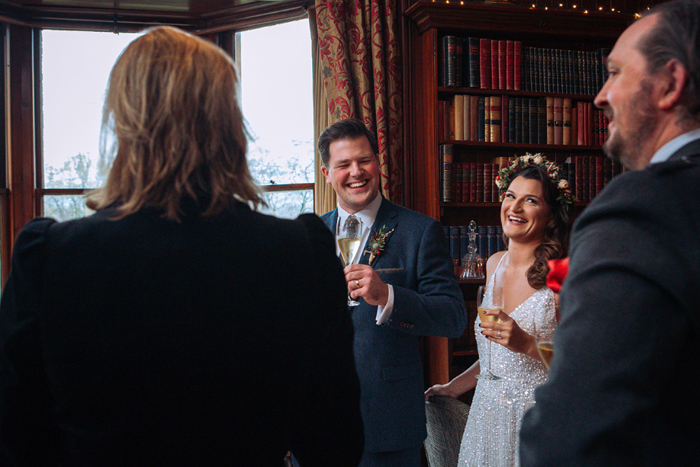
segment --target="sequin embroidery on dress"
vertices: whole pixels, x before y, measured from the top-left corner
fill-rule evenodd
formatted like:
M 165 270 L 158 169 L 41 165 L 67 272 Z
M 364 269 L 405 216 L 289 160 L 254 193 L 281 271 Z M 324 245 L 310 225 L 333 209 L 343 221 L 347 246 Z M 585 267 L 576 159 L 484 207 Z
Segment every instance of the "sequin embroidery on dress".
M 491 371 L 503 379 L 494 381 L 485 379 L 478 380 L 461 446 L 458 466 L 508 467 L 518 466 L 519 432 L 524 413 L 534 402 L 534 389 L 545 381 L 548 373 L 544 364 L 526 355 L 513 352 L 496 343 L 491 343 Z M 553 292 L 549 288 L 545 287 L 538 290 L 513 311 L 510 315 L 522 329 L 532 335 L 533 319 L 535 319 L 539 335 L 551 336 L 556 326 L 555 301 Z M 481 334 L 480 319 L 476 319 L 475 332 L 479 356 L 486 354 L 488 340 Z M 493 275 L 489 280 L 486 296 L 493 295 Z

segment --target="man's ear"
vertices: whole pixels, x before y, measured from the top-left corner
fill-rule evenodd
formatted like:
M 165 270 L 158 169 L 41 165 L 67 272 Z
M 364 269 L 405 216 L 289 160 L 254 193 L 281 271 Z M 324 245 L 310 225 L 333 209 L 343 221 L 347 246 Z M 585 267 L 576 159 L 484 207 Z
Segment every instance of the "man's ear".
M 321 168 L 322 173 L 328 184 L 331 184 L 330 174 L 328 169 L 324 166 L 326 165 L 322 165 Z
M 686 86 L 688 77 L 688 73 L 685 67 L 675 59 L 670 59 L 665 66 L 665 87 L 658 103 L 659 108 L 663 110 L 671 110 L 680 102 L 681 96 Z

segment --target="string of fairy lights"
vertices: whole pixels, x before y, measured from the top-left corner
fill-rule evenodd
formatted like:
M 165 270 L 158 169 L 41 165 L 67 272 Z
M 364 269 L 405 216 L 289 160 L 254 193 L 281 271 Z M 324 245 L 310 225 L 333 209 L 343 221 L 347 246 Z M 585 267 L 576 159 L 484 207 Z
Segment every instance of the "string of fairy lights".
M 515 5 L 526 6 L 529 4 L 529 9 L 535 9 L 548 10 L 552 9 L 580 11 L 584 14 L 591 12 L 622 13 L 634 14 L 635 17 L 641 17 L 641 11 L 650 9 L 652 5 L 646 5 L 639 1 L 636 2 L 632 1 L 625 2 L 627 7 L 632 6 L 636 7 L 634 11 L 624 11 L 614 6 L 612 0 L 605 2 L 602 0 L 568 0 L 564 1 L 550 0 L 538 0 L 531 3 L 524 0 L 486 0 L 482 3 L 506 3 Z M 476 2 L 473 0 L 432 0 L 433 3 L 442 3 L 454 5 L 464 5 Z M 636 3 L 636 5 L 628 5 L 632 3 Z

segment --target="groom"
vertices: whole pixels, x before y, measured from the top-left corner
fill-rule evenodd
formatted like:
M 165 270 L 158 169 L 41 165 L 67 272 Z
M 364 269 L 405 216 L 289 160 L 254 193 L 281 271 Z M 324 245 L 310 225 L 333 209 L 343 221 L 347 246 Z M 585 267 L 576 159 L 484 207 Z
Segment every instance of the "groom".
M 354 348 L 356 366 L 361 386 L 361 407 L 365 431 L 365 448 L 360 467 L 378 466 L 415 467 L 420 466 L 420 450 L 426 435 L 423 370 L 419 352 L 420 336 L 436 336 L 459 337 L 468 323 L 463 297 L 444 240 L 443 228 L 436 220 L 389 202 L 379 192 L 380 174 L 376 139 L 360 120 L 348 119 L 338 122 L 325 129 L 318 142 L 323 165 L 322 170 L 327 182 L 332 185 L 338 197 L 338 208 L 321 217 L 333 233 L 337 222 L 345 222 L 349 215 L 358 216 L 364 226 L 363 247 L 357 252 L 354 263 L 344 269 L 349 294 L 361 304 L 349 308 L 355 329 Z

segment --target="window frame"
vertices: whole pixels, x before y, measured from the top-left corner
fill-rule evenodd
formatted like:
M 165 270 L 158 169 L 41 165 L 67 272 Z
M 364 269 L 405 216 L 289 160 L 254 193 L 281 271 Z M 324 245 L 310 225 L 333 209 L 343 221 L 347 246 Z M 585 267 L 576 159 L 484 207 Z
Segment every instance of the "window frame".
M 178 17 L 174 18 L 152 12 L 124 15 L 125 21 L 117 22 L 119 11 L 107 14 L 96 13 L 95 9 L 76 9 L 65 15 L 43 17 L 41 7 L 22 17 L 4 16 L 0 18 L 3 35 L 3 69 L 8 72 L 0 76 L 3 81 L 3 110 L 0 114 L 5 127 L 0 144 L 4 148 L 0 154 L 0 260 L 2 264 L 0 270 L 3 287 L 9 273 L 12 246 L 23 225 L 43 213 L 43 197 L 54 195 L 81 195 L 90 189 L 67 189 L 45 188 L 44 183 L 41 131 L 41 30 L 46 29 L 63 29 L 102 32 L 138 32 L 149 26 L 172 25 L 216 43 L 233 55 L 233 37 L 235 32 L 304 18 L 308 18 L 306 9 L 309 4 L 308 0 L 290 0 L 281 3 L 257 2 L 212 15 Z M 287 185 L 266 186 L 266 191 L 290 191 Z M 313 189 L 314 184 L 309 182 L 307 189 Z

